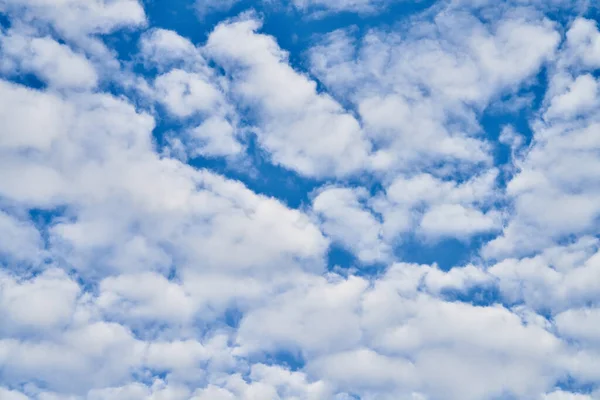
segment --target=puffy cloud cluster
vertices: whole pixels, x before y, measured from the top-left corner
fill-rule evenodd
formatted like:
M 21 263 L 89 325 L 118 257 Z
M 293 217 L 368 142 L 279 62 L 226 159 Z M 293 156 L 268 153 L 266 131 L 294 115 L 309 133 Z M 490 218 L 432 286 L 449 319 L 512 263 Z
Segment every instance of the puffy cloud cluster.
M 348 27 L 322 34 L 306 53 L 306 65 L 294 63 L 254 11 L 217 22 L 202 42 L 194 42 L 175 31 L 150 25 L 142 4 L 135 0 L 0 1 L 0 12 L 10 21 L 0 29 L 0 398 L 10 400 L 195 400 L 505 399 L 588 400 L 600 398 L 600 294 L 598 82 L 600 32 L 595 21 L 581 17 L 553 21 L 539 1 L 517 1 L 499 5 L 484 1 L 443 2 L 396 25 L 362 30 Z M 447 267 L 405 262 L 397 249 L 407 238 L 427 247 L 447 239 L 461 240 L 471 253 L 466 264 Z M 388 4 L 384 1 L 291 1 L 298 11 L 373 13 Z M 299 207 L 273 196 L 256 182 L 282 172 L 307 190 Z M 499 138 L 483 119 L 499 108 L 514 118 L 526 108 L 530 132 L 517 125 L 500 127 Z M 137 29 L 131 60 L 112 48 L 108 35 L 125 34 Z M 356 257 L 350 265 L 338 265 L 330 250 L 337 244 Z M 205 3 L 204 16 L 234 5 Z M 506 151 L 505 163 L 494 154 Z

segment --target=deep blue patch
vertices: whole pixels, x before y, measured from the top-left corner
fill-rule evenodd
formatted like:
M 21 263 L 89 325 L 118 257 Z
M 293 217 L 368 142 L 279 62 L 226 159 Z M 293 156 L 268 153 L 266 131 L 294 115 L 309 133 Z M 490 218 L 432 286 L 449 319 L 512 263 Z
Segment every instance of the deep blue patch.
M 28 211 L 29 217 L 32 222 L 36 227 L 44 243 L 44 248 L 50 248 L 50 241 L 48 229 L 54 222 L 56 220 L 65 216 L 67 212 L 67 207 L 63 206 L 49 209 L 32 208 Z M 49 258 L 42 261 L 47 264 L 53 261 Z
M 327 254 L 328 265 L 330 269 L 337 267 L 344 269 L 355 267 L 358 261 L 354 254 L 341 246 L 334 243 L 331 245 Z
M 40 90 L 46 88 L 46 84 L 39 78 L 36 75 L 28 73 L 23 73 L 17 72 L 17 75 L 4 76 L 4 78 L 14 83 L 22 85 L 32 89 Z
M 230 308 L 225 311 L 224 320 L 227 325 L 232 328 L 237 329 L 243 317 L 243 312 L 240 310 L 236 308 Z
M 9 17 L 4 13 L 0 12 L 0 28 L 7 29 L 9 29 L 11 26 L 11 22 Z
M 477 240 L 467 241 L 463 241 L 453 238 L 447 238 L 434 242 L 426 242 L 412 235 L 407 235 L 399 246 L 395 250 L 395 254 L 400 261 L 409 263 L 426 264 L 430 264 L 437 263 L 440 269 L 447 271 L 454 267 L 466 264 L 479 248 Z
M 34 208 L 30 209 L 28 213 L 31 220 L 36 226 L 40 229 L 44 228 L 51 224 L 56 219 L 65 216 L 68 208 L 63 206 L 50 209 L 46 209 Z
M 570 375 L 569 375 L 562 379 L 556 384 L 556 388 L 564 391 L 583 394 L 590 394 L 600 387 L 597 383 L 595 384 L 588 381 L 577 380 L 577 379 Z
M 480 306 L 484 307 L 502 303 L 502 297 L 497 287 L 488 285 L 484 286 L 476 286 L 466 291 L 448 290 L 442 290 L 441 297 L 448 301 L 455 301 L 469 303 L 475 306 Z
M 304 368 L 306 362 L 304 358 L 300 352 L 293 352 L 285 349 L 281 349 L 276 352 L 272 353 L 268 353 L 261 357 L 262 362 L 268 365 L 272 365 L 283 366 L 287 368 L 292 371 L 298 371 Z
M 138 46 L 139 40 L 143 31 L 141 30 L 121 30 L 110 34 L 102 35 L 102 39 L 109 48 L 117 53 L 118 60 L 126 64 L 133 62 L 138 54 Z M 140 70 L 135 72 L 141 72 Z

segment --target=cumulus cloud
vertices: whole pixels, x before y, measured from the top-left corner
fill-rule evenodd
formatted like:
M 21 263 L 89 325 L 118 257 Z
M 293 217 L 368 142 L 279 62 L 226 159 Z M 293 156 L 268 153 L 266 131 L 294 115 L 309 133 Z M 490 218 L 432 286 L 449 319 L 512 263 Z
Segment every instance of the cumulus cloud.
M 59 43 L 50 37 L 31 37 L 10 31 L 6 36 L 2 36 L 0 45 L 4 56 L 3 67 L 9 73 L 15 74 L 32 72 L 41 77 L 49 86 L 57 88 L 89 89 L 95 87 L 98 82 L 98 76 L 93 65 L 85 56 L 74 52 L 69 46 Z
M 363 138 L 359 122 L 329 95 L 317 92 L 315 82 L 303 74 L 296 71 L 287 63 L 287 56 L 272 37 L 257 32 L 261 24 L 253 15 L 246 15 L 237 20 L 222 23 L 212 32 L 206 45 L 206 51 L 232 75 L 232 90 L 244 104 L 251 108 L 257 119 L 257 135 L 259 142 L 270 154 L 274 162 L 295 170 L 305 175 L 314 176 L 347 175 L 365 166 L 370 144 Z
M 369 262 L 386 260 L 390 256 L 391 247 L 385 243 L 382 233 L 382 224 L 364 202 L 369 197 L 369 193 L 363 189 L 338 188 L 332 187 L 324 190 L 317 195 L 313 202 L 313 210 L 323 219 L 322 226 L 325 233 L 352 251 L 355 251 L 360 261 Z
M 134 0 L 1 1 L 0 53 L 0 398 L 12 400 L 122 400 L 349 399 L 478 400 L 501 398 L 564 400 L 597 398 L 600 381 L 600 281 L 598 123 L 598 28 L 593 20 L 570 16 L 581 3 L 550 2 L 570 18 L 556 18 L 541 1 L 443 1 L 394 25 L 347 27 L 342 17 L 332 32 L 325 20 L 306 22 L 324 28 L 290 45 L 268 18 L 296 18 L 298 14 L 279 8 L 224 17 L 193 38 L 169 29 Z M 464 265 L 443 265 L 446 249 L 431 250 L 432 263 L 409 263 L 396 251 L 407 237 L 427 249 L 441 240 L 458 239 L 469 250 Z M 315 16 L 351 10 L 365 17 L 386 7 L 388 1 L 291 1 L 291 6 Z M 235 2 L 203 2 L 205 22 L 225 13 Z M 337 245 L 356 256 L 351 263 L 329 252 Z M 299 43 L 311 43 L 304 53 L 298 51 Z
M 545 19 L 527 20 L 510 16 L 500 17 L 491 26 L 483 24 L 473 16 L 462 12 L 440 12 L 434 19 L 414 20 L 403 35 L 380 29 L 372 29 L 358 40 L 350 29 L 335 31 L 324 36 L 322 43 L 310 50 L 312 70 L 331 90 L 354 103 L 365 126 L 365 132 L 380 150 L 374 156 L 374 167 L 386 170 L 390 168 L 406 169 L 444 161 L 449 164 L 453 159 L 461 162 L 482 163 L 489 161 L 488 145 L 476 134 L 480 131 L 475 114 L 500 95 L 514 91 L 525 84 L 554 53 L 560 38 L 552 22 Z
M 84 34 L 109 33 L 120 28 L 141 26 L 147 22 L 143 6 L 136 0 L 119 0 L 115 1 L 99 0 L 86 1 L 80 0 L 65 0 L 57 4 L 51 0 L 3 0 L 0 4 L 1 11 L 20 16 L 25 20 L 34 24 L 49 24 L 63 34 L 71 38 Z
M 567 34 L 564 53 L 560 54 L 556 64 L 550 73 L 543 115 L 532 123 L 534 141 L 530 147 L 513 161 L 518 170 L 508 184 L 507 192 L 514 204 L 514 212 L 502 236 L 488 244 L 484 255 L 491 257 L 501 257 L 509 255 L 538 251 L 569 235 L 595 234 L 599 210 L 597 206 L 598 192 L 597 174 L 598 164 L 596 152 L 599 143 L 595 140 L 598 121 L 598 116 L 595 105 L 598 101 L 597 84 L 596 79 L 585 71 L 589 69 L 588 64 L 581 62 L 573 63 L 572 53 L 582 24 L 588 27 L 583 31 L 591 35 L 589 22 L 575 20 Z

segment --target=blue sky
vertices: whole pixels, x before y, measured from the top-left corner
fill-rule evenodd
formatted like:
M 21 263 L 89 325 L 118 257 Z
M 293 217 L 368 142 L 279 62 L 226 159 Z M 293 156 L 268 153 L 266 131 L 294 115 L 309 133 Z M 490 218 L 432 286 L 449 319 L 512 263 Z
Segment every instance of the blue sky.
M 600 35 L 597 6 L 587 0 L 220 0 L 0 0 L 0 400 L 454 400 L 591 400 L 600 398 L 600 113 Z

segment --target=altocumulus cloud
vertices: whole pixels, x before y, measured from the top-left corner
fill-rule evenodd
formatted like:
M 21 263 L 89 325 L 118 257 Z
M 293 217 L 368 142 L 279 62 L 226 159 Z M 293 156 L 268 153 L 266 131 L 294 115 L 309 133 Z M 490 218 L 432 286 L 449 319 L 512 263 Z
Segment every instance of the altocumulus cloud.
M 278 0 L 274 1 L 0 0 L 0 400 L 502 400 L 600 400 L 600 49 L 599 10 L 588 1 L 486 0 Z

